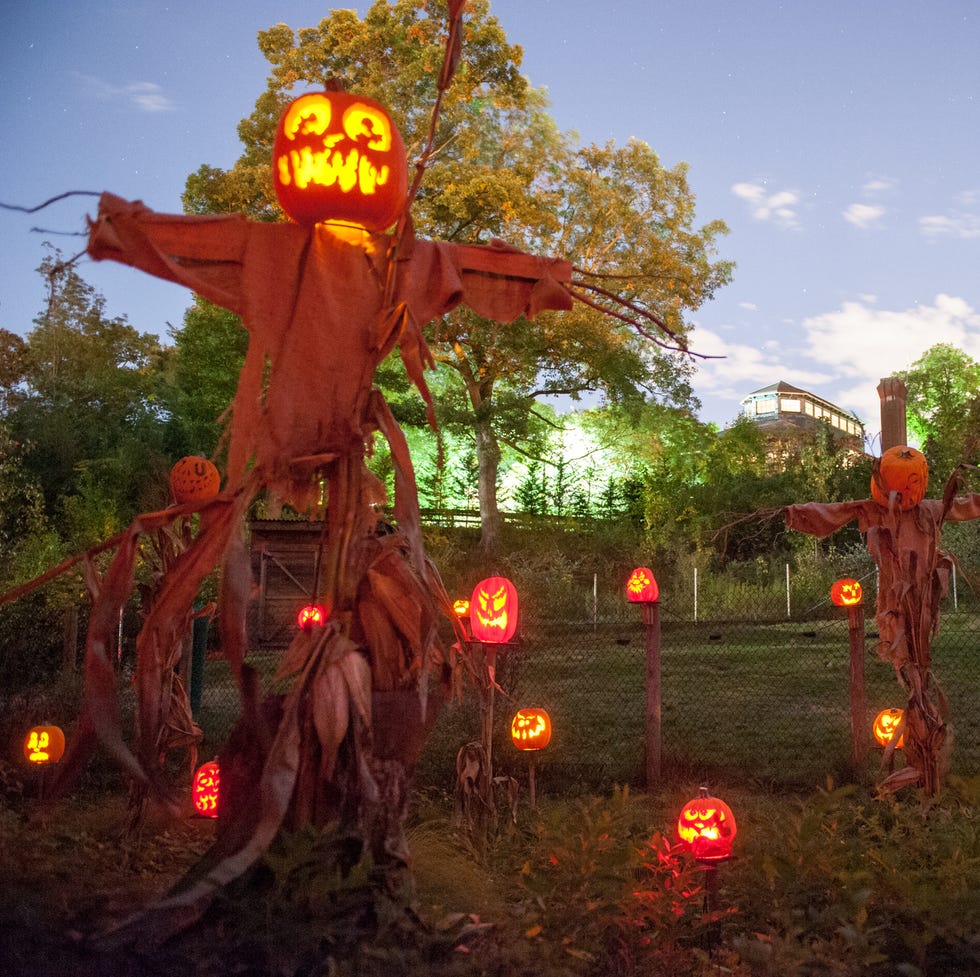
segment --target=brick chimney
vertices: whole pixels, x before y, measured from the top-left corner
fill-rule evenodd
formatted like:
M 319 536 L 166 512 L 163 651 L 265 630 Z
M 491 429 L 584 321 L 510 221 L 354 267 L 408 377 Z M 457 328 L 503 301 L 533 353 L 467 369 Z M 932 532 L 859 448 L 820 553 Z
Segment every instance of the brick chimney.
M 888 377 L 880 380 L 877 390 L 880 398 L 881 436 L 881 452 L 885 451 L 892 447 L 906 445 L 907 441 L 906 415 L 907 389 L 903 380 L 897 377 Z

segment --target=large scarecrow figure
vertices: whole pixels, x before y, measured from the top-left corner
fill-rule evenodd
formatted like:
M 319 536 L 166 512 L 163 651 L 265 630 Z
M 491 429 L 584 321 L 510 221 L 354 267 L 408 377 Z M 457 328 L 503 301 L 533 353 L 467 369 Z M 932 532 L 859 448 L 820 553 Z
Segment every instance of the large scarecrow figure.
M 870 500 L 833 503 L 811 503 L 788 506 L 784 517 L 791 528 L 823 538 L 855 519 L 879 570 L 876 618 L 879 634 L 877 654 L 892 664 L 908 699 L 904 717 L 904 751 L 909 765 L 886 778 L 879 787 L 889 791 L 917 782 L 930 797 L 938 792 L 948 767 L 953 738 L 946 702 L 931 668 L 931 640 L 939 627 L 939 604 L 949 586 L 953 564 L 951 557 L 940 549 L 940 533 L 944 520 L 962 521 L 980 518 L 980 494 L 955 495 L 958 472 L 952 476 L 942 499 L 924 499 L 929 471 L 923 454 L 912 447 L 892 447 L 874 462 Z
M 500 324 L 589 300 L 567 261 L 533 256 L 499 243 L 471 246 L 415 239 L 409 214 L 430 144 L 409 189 L 404 144 L 385 109 L 369 99 L 330 90 L 301 96 L 281 116 L 271 164 L 278 197 L 291 223 L 266 223 L 230 216 L 167 215 L 105 193 L 90 227 L 88 252 L 94 259 L 118 261 L 186 287 L 241 316 L 250 341 L 229 417 L 224 487 L 217 496 L 138 516 L 126 532 L 84 556 L 93 602 L 86 648 L 85 701 L 64 775 L 70 778 L 98 742 L 112 753 L 139 789 L 166 801 L 169 792 L 161 757 L 173 737 L 168 677 L 204 577 L 221 566 L 217 613 L 221 645 L 239 685 L 243 717 L 221 754 L 221 814 L 215 845 L 158 908 L 163 929 L 195 918 L 221 888 L 248 870 L 282 829 L 338 823 L 359 835 L 396 895 L 408 854 L 403 833 L 409 779 L 439 699 L 448 692 L 465 648 L 439 632 L 454 617 L 441 581 L 423 552 L 415 479 L 405 439 L 373 380 L 378 365 L 395 347 L 433 415 L 423 370 L 433 363 L 421 331 L 424 324 L 461 304 Z M 283 657 L 270 697 L 261 698 L 257 677 L 247 663 L 246 610 L 252 585 L 243 533 L 246 513 L 261 492 L 301 513 L 326 508 L 313 591 L 326 610 L 325 623 L 300 630 Z M 142 536 L 184 530 L 193 515 L 198 529 L 158 581 L 136 644 L 137 737 L 132 751 L 121 733 L 112 658 L 114 624 L 133 589 L 135 563 Z M 378 519 L 384 488 L 364 464 L 377 434 L 387 439 L 395 466 L 393 526 Z M 458 60 L 462 1 L 454 0 L 439 92 L 446 90 Z M 116 549 L 106 572 L 97 574 L 92 556 Z M 629 304 L 629 313 L 650 319 L 671 335 L 654 316 Z

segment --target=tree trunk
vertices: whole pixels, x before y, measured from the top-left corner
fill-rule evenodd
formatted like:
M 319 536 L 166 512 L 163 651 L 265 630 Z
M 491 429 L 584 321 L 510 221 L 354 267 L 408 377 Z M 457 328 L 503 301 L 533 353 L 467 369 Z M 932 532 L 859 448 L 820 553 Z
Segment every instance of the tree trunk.
M 500 538 L 501 518 L 497 503 L 497 480 L 501 455 L 500 447 L 488 418 L 478 417 L 474 426 L 478 467 L 478 492 L 481 520 L 481 533 L 480 546 L 485 553 L 495 553 L 499 547 Z

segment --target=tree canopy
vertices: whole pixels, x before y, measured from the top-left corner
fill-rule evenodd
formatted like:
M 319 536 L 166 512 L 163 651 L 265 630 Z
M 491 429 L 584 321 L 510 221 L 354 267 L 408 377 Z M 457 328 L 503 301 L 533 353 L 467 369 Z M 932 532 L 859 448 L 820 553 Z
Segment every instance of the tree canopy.
M 731 263 L 715 259 L 715 240 L 727 230 L 720 221 L 694 226 L 694 200 L 683 164 L 667 170 L 646 143 L 581 147 L 573 135 L 560 133 L 546 110 L 546 97 L 520 74 L 522 50 L 510 44 L 485 0 L 469 4 L 460 66 L 439 112 L 434 153 L 412 211 L 417 233 L 444 240 L 484 244 L 498 237 L 526 250 L 570 259 L 579 271 L 584 295 L 596 304 L 503 327 L 461 309 L 434 324 L 427 338 L 437 359 L 455 379 L 436 409 L 442 423 L 468 432 L 477 453 L 485 546 L 495 547 L 498 529 L 497 491 L 501 436 L 517 445 L 528 428 L 526 417 L 541 397 L 557 394 L 618 399 L 648 397 L 689 410 L 696 405 L 689 385 L 690 365 L 676 349 L 686 346 L 686 313 L 697 308 L 731 277 Z M 245 150 L 228 172 L 205 165 L 189 177 L 184 199 L 187 209 L 196 213 L 242 210 L 260 220 L 281 219 L 271 185 L 269 161 L 276 122 L 287 102 L 307 86 L 323 87 L 336 78 L 348 89 L 376 99 L 391 109 L 413 157 L 426 145 L 444 46 L 443 5 L 427 0 L 374 3 L 362 19 L 353 11 L 335 11 L 316 26 L 295 31 L 281 23 L 259 34 L 259 47 L 272 65 L 267 88 L 238 130 Z M 625 314 L 646 324 L 642 333 L 615 316 Z

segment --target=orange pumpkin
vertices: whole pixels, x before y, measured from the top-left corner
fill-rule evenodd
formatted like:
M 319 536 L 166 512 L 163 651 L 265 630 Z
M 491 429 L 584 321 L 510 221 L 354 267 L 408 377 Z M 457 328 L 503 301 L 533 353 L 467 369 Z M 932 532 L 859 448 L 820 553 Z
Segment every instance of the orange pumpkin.
M 215 497 L 220 489 L 220 476 L 217 468 L 211 461 L 199 456 L 184 456 L 172 468 L 170 474 L 170 484 L 173 497 L 178 504 L 205 501 Z
M 646 567 L 640 567 L 633 570 L 626 584 L 626 594 L 630 602 L 648 603 L 657 601 L 659 597 L 659 588 L 652 571 Z
M 891 742 L 903 719 L 903 710 L 898 708 L 887 708 L 878 714 L 873 725 L 873 734 L 878 744 L 885 747 Z M 904 731 L 894 744 L 896 749 L 902 749 L 904 745 Z
M 874 501 L 883 506 L 888 507 L 891 493 L 896 493 L 896 502 L 902 510 L 908 510 L 917 505 L 925 496 L 929 477 L 928 464 L 924 455 L 916 449 L 908 446 L 895 446 L 884 452 L 873 464 L 871 483 L 871 494 Z
M 552 731 L 550 716 L 544 709 L 536 708 L 525 708 L 517 712 L 513 718 L 511 725 L 511 736 L 514 746 L 518 749 L 524 751 L 533 751 L 543 749 L 549 744 Z
M 402 138 L 386 108 L 371 99 L 342 92 L 323 91 L 304 94 L 289 104 L 280 117 L 273 146 L 273 182 L 280 205 L 291 220 L 308 227 L 322 221 L 353 225 L 380 233 L 396 222 L 406 202 L 408 185 L 407 157 Z
M 219 799 L 220 773 L 218 760 L 211 760 L 199 767 L 194 776 L 192 787 L 192 800 L 195 811 L 201 816 L 215 818 L 219 816 Z
M 470 602 L 470 624 L 473 640 L 492 644 L 509 642 L 515 634 L 518 621 L 518 597 L 516 589 L 511 581 L 503 577 L 495 576 L 482 580 L 474 589 Z
M 61 727 L 49 725 L 32 727 L 24 741 L 24 754 L 29 762 L 40 765 L 51 763 L 56 763 L 62 758 L 65 748 L 65 737 Z
M 861 603 L 863 594 L 860 582 L 850 578 L 843 578 L 834 582 L 830 591 L 830 599 L 836 606 L 853 606 Z
M 325 607 L 319 604 L 309 604 L 300 609 L 297 615 L 297 625 L 301 630 L 308 631 L 318 627 L 324 627 L 327 619 L 327 613 Z
M 701 787 L 698 796 L 685 803 L 679 814 L 676 828 L 678 838 L 699 861 L 711 862 L 724 860 L 730 857 L 733 841 L 737 832 L 736 821 L 730 808 L 724 801 L 708 795 L 707 788 Z

